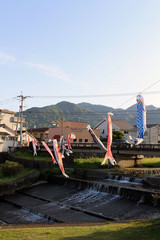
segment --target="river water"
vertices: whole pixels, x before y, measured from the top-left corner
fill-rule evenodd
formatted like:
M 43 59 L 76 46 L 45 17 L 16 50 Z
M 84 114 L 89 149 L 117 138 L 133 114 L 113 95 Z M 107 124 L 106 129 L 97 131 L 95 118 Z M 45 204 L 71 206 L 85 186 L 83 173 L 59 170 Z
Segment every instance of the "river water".
M 144 195 L 145 187 L 143 190 L 143 182 L 137 179 L 135 182 L 128 179 L 104 179 L 102 183 L 97 181 L 95 184 L 90 183 L 86 183 L 85 187 L 78 187 L 74 185 L 71 178 L 70 180 L 64 184 L 52 183 L 44 182 L 42 181 L 12 195 L 1 198 L 0 203 L 0 225 L 6 224 L 51 223 L 58 222 L 63 223 L 96 222 L 103 222 L 107 221 L 107 218 L 114 220 L 142 219 L 147 218 L 159 218 L 160 214 L 159 209 L 153 204 L 144 201 Z M 127 196 L 127 190 L 129 188 L 129 192 L 133 192 L 137 187 L 139 192 L 140 196 L 139 198 Z M 124 192 L 124 195 L 121 193 Z

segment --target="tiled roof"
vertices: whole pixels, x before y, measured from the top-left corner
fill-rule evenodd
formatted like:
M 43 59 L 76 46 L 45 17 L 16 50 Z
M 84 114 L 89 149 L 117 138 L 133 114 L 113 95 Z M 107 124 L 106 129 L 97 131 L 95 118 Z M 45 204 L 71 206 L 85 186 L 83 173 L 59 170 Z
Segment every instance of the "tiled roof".
M 11 111 L 7 110 L 3 109 L 5 110 L 0 109 L 0 113 L 7 113 L 12 114 L 16 114 L 16 112 Z
M 112 120 L 112 123 L 118 127 L 120 128 L 118 129 L 124 130 L 128 130 L 129 131 L 134 129 L 134 127 L 132 125 L 125 121 L 121 120 Z
M 135 131 L 137 130 L 133 127 L 135 126 L 133 126 L 127 122 L 123 120 L 112 120 L 112 124 L 116 125 L 120 130 L 131 131 Z M 106 121 L 107 121 L 107 119 L 103 119 L 105 120 L 102 120 L 99 124 L 94 127 L 94 129 L 98 128 L 100 125 Z
M 76 128 L 86 128 L 88 124 L 87 122 L 72 121 L 65 121 L 61 122 L 62 121 L 58 122 L 59 127 L 61 127 L 63 122 L 63 126 L 65 129 L 65 127 Z
M 0 131 L 0 135 L 9 135 L 9 133 Z
M 26 130 L 31 133 L 34 132 L 44 132 L 50 129 L 48 128 L 34 128 Z
M 156 126 L 160 126 L 160 124 L 147 124 L 147 128 L 151 128 Z

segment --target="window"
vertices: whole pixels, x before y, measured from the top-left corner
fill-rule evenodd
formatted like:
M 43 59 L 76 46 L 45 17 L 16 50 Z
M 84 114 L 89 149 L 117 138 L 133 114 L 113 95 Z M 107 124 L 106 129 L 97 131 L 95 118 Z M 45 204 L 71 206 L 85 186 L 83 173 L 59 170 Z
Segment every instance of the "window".
M 14 137 L 8 137 L 8 140 L 14 140 Z
M 103 130 L 102 128 L 101 133 L 104 134 L 105 132 L 104 128 Z
M 73 142 L 77 142 L 77 139 L 74 139 Z
M 124 134 L 128 134 L 128 131 L 124 131 Z
M 43 136 L 43 133 L 40 133 L 40 137 L 42 140 Z
M 82 139 L 79 139 L 79 142 L 82 142 Z
M 88 139 L 85 139 L 85 142 L 88 142 Z
M 148 132 L 147 130 L 144 134 L 145 138 L 146 137 L 148 136 Z

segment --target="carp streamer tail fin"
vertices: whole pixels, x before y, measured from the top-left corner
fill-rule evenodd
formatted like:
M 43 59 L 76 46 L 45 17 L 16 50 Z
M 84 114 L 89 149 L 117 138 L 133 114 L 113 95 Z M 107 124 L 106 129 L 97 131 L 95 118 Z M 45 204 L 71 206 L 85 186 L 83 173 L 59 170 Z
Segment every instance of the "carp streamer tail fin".
M 107 149 L 107 152 L 102 163 L 100 164 L 103 165 L 104 165 L 107 159 L 108 159 L 111 164 L 111 165 L 115 166 L 113 165 L 116 165 L 116 163 L 115 159 L 114 159 L 110 148 L 108 151 Z

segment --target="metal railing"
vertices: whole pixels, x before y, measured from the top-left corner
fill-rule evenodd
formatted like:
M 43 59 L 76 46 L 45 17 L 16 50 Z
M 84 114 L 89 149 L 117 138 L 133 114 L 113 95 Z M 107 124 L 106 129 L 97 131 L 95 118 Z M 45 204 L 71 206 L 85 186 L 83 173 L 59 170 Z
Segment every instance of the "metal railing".
M 150 150 L 160 150 L 160 144 L 142 144 L 136 145 L 132 144 L 118 143 L 114 143 L 114 141 L 112 144 L 112 148 L 115 149 L 119 148 L 120 149 L 133 149 Z M 97 144 L 95 143 L 90 142 L 84 143 L 74 143 L 76 142 L 72 143 L 71 142 L 72 148 L 99 148 Z M 107 146 L 107 144 L 108 143 L 104 142 L 104 146 Z

